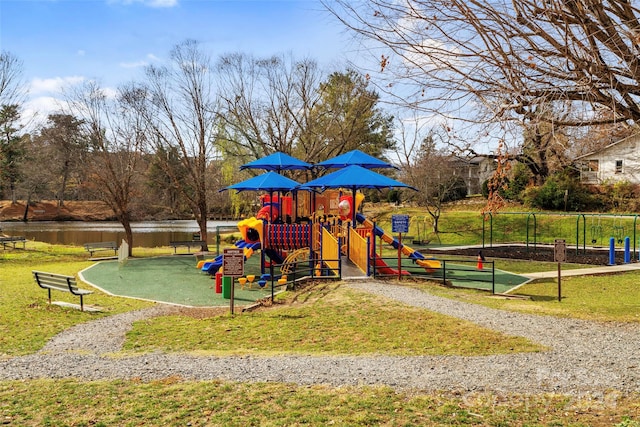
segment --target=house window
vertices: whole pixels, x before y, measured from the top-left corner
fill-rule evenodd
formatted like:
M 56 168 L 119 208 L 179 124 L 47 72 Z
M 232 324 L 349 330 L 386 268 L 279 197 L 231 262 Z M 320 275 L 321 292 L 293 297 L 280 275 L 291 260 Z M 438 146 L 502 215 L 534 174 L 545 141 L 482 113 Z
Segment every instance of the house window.
M 615 167 L 615 173 L 618 174 L 622 173 L 623 165 L 623 161 L 621 160 L 616 160 Z
M 598 172 L 599 170 L 599 160 L 589 160 L 588 167 L 588 171 L 594 172 Z

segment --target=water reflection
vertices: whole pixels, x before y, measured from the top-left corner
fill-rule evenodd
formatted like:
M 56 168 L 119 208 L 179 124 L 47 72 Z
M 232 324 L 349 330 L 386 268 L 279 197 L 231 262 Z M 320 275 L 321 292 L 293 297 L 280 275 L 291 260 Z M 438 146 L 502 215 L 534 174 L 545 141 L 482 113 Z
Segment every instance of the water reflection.
M 30 240 L 35 240 L 55 244 L 68 244 L 79 245 L 92 242 L 113 241 L 120 242 L 124 237 L 124 228 L 117 222 L 77 222 L 69 221 L 63 222 L 47 221 L 39 222 L 0 222 L 0 231 L 10 236 L 23 236 Z M 192 240 L 194 236 L 199 230 L 195 220 L 176 220 L 174 221 L 156 221 L 138 222 L 132 224 L 134 244 L 137 247 L 147 247 L 168 246 L 170 241 L 187 240 Z M 209 243 L 215 243 L 214 233 L 217 227 L 233 227 L 237 226 L 237 221 L 208 221 Z

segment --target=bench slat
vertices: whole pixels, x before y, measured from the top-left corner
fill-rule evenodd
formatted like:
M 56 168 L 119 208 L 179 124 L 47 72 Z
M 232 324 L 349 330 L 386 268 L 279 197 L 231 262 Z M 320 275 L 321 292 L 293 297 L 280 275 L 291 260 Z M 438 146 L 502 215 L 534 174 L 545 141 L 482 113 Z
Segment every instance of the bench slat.
M 51 290 L 57 290 L 71 293 L 80 297 L 81 310 L 83 311 L 83 296 L 88 295 L 93 293 L 93 291 L 78 288 L 75 277 L 62 275 L 58 274 L 38 271 L 33 270 L 32 273 L 37 284 L 42 288 L 48 290 L 49 298 L 49 303 L 51 303 Z
M 118 247 L 115 241 L 109 241 L 107 242 L 100 242 L 88 243 L 84 244 L 85 250 L 89 252 L 91 257 L 95 251 L 96 252 L 106 250 L 113 250 L 115 255 L 117 253 Z
M 117 248 L 116 243 L 114 242 L 99 242 L 95 243 L 90 243 L 84 244 L 84 247 L 88 249 L 96 249 L 100 248 L 109 249 L 113 249 Z
M 54 289 L 67 292 L 70 292 L 68 287 L 69 286 L 50 283 L 44 283 L 40 282 L 39 284 L 42 288 L 49 289 Z

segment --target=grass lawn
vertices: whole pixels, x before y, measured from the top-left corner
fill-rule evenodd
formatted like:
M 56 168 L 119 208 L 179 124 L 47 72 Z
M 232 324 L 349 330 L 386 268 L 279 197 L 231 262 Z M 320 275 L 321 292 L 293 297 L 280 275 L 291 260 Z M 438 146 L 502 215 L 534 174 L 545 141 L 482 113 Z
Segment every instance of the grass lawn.
M 637 284 L 640 280 L 640 271 L 631 271 L 612 275 L 580 276 L 563 277 L 561 283 L 562 301 L 557 301 L 558 291 L 557 280 L 553 279 L 538 280 L 522 286 L 512 294 L 529 297 L 530 300 L 494 298 L 484 292 L 422 285 L 424 290 L 439 295 L 459 299 L 500 309 L 536 314 L 578 318 L 587 320 L 625 322 L 640 322 L 640 288 Z
M 55 305 L 49 306 L 47 298 L 47 291 L 38 287 L 32 276 L 32 269 L 67 275 L 75 275 L 79 271 L 91 265 L 83 248 L 28 242 L 25 250 L 8 250 L 0 252 L 1 279 L 0 309 L 0 355 L 19 355 L 31 353 L 38 350 L 54 335 L 76 324 L 119 313 L 150 306 L 150 303 L 121 298 L 113 298 L 98 292 L 85 296 L 85 304 L 100 306 L 103 311 L 98 313 L 81 312 L 75 309 L 66 309 Z M 53 297 L 57 300 L 78 304 L 79 298 L 69 293 L 55 292 Z
M 180 425 L 203 426 L 377 425 L 430 426 L 455 425 L 497 426 L 640 426 L 640 396 L 604 390 L 601 396 L 572 397 L 553 394 L 522 395 L 491 392 L 470 394 L 399 392 L 387 387 L 348 387 L 304 386 L 276 383 L 249 384 L 221 381 L 193 382 L 170 376 L 162 381 L 144 382 L 134 379 L 127 381 L 40 380 L 0 381 L 0 420 L 7 425 L 34 426 L 97 426 Z M 228 313 L 212 317 L 168 316 L 137 323 L 127 337 L 124 352 L 178 351 L 217 354 L 380 354 L 384 355 L 449 354 L 477 355 L 544 350 L 537 345 L 517 337 L 505 336 L 462 321 L 379 299 L 351 290 L 336 281 L 310 287 L 299 293 L 285 293 L 274 307 L 231 317 Z M 36 286 L 30 274 L 33 269 L 73 275 L 90 264 L 82 248 L 27 243 L 27 250 L 6 250 L 0 256 L 2 288 L 0 295 L 0 358 L 35 353 L 53 335 L 73 325 L 116 313 L 147 307 L 150 303 L 95 293 L 87 297 L 87 303 L 104 307 L 100 314 L 47 305 L 46 292 Z M 433 284 L 416 284 L 430 292 L 506 309 L 600 320 L 637 322 L 640 292 L 634 288 L 640 273 L 625 273 L 608 276 L 563 279 L 564 301 L 555 301 L 555 281 L 533 283 L 520 288 L 519 293 L 531 295 L 532 301 L 489 299 L 486 292 L 442 288 Z M 267 342 L 259 333 L 267 329 L 274 332 Z M 137 256 L 155 255 L 152 250 Z M 69 295 L 69 302 L 77 302 L 75 297 Z
M 145 383 L 134 381 L 94 381 L 60 380 L 12 381 L 0 383 L 0 414 L 4 424 L 27 426 L 302 426 L 487 426 L 604 426 L 637 427 L 638 396 L 625 397 L 609 392 L 602 399 L 572 398 L 560 395 L 522 395 L 494 393 L 475 393 L 464 396 L 445 393 L 399 393 L 387 387 L 349 387 L 299 386 L 277 383 L 244 384 L 217 381 L 185 382 L 175 377 L 161 381 Z
M 168 316 L 137 322 L 127 338 L 125 349 L 140 352 L 164 351 L 209 353 L 225 355 L 232 354 L 341 354 L 434 355 L 478 355 L 538 351 L 544 348 L 520 338 L 506 336 L 460 320 L 381 299 L 345 288 L 340 282 L 321 282 L 301 293 L 281 298 L 281 303 L 274 308 L 246 313 L 240 316 L 218 316 L 208 319 Z

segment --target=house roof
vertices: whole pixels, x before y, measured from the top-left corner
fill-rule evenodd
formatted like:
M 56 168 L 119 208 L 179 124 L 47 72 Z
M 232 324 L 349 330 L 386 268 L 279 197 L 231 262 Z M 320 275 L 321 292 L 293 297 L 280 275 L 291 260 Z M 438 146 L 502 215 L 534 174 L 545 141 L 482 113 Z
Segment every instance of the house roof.
M 640 133 L 636 134 L 634 134 L 607 145 L 599 150 L 596 150 L 582 155 L 575 158 L 575 161 L 600 153 L 608 150 L 615 146 L 620 145 L 629 141 L 630 140 L 636 138 L 634 139 L 640 138 Z

